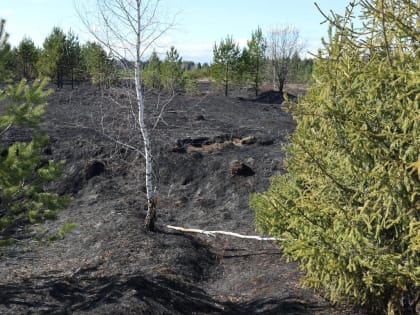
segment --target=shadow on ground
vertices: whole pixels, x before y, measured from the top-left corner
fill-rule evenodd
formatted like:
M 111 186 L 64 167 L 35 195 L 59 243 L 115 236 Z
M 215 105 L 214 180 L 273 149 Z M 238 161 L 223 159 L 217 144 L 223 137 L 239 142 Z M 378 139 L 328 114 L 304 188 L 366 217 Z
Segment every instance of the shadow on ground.
M 98 278 L 92 278 L 86 275 L 90 271 L 86 270 L 67 278 L 63 277 L 47 276 L 31 278 L 20 284 L 0 285 L 0 298 L 4 306 L 9 306 L 12 314 L 22 313 L 53 314 L 76 314 L 84 312 L 106 314 L 224 314 L 228 315 L 241 314 L 245 315 L 250 314 L 313 314 L 319 307 L 307 304 L 297 298 L 276 299 L 272 298 L 253 299 L 249 301 L 236 303 L 216 301 L 202 290 L 189 283 L 178 282 L 173 279 L 154 278 L 143 275 L 129 275 Z M 8 314 L 6 309 L 4 314 Z

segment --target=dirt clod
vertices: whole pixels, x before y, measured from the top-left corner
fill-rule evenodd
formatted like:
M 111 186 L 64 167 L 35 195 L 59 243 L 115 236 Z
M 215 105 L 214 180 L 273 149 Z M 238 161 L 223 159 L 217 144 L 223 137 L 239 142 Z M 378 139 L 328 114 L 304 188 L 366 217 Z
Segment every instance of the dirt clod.
M 254 175 L 255 173 L 249 166 L 237 160 L 235 160 L 230 163 L 231 175 L 234 176 L 243 176 L 245 177 Z
M 97 176 L 101 174 L 105 171 L 105 166 L 103 162 L 95 160 L 88 163 L 85 170 L 85 179 L 88 180 L 95 176 Z

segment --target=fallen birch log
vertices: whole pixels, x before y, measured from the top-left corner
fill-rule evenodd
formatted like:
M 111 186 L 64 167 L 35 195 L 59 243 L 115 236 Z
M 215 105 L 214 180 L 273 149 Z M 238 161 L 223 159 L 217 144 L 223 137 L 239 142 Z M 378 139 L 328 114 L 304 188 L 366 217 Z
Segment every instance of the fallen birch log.
M 183 232 L 190 233 L 196 233 L 203 234 L 207 236 L 211 236 L 215 237 L 217 233 L 218 234 L 226 235 L 239 238 L 246 239 L 251 239 L 265 241 L 285 241 L 285 239 L 272 237 L 266 237 L 256 236 L 244 235 L 237 233 L 226 231 L 209 231 L 198 229 L 194 229 L 167 225 L 166 228 L 171 229 Z

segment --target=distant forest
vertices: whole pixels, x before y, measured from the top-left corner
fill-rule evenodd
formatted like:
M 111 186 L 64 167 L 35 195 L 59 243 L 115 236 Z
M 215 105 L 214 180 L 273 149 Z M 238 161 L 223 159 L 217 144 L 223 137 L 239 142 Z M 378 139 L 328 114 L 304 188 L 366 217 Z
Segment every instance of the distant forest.
M 169 90 L 182 88 L 191 93 L 197 91 L 196 82 L 201 79 L 207 79 L 225 88 L 226 96 L 229 89 L 251 87 L 258 94 L 262 84 L 270 84 L 282 91 L 283 83 L 309 83 L 313 67 L 313 59 L 302 59 L 298 48 L 289 49 L 287 56 L 273 56 L 270 41 L 264 38 L 260 29 L 256 29 L 246 47 L 241 50 L 231 37 L 221 40 L 220 44 L 215 44 L 213 51 L 213 63 L 199 63 L 183 60 L 175 47 L 170 47 L 165 56 L 161 57 L 154 50 L 148 59 L 143 61 L 142 66 L 143 70 L 142 77 L 145 87 L 154 90 Z M 0 64 L 0 81 L 17 81 L 23 79 L 31 80 L 40 77 L 49 77 L 60 89 L 65 84 L 73 84 L 77 82 L 90 82 L 94 84 L 104 84 L 109 85 L 129 76 L 133 70 L 133 62 L 129 60 L 122 60 L 111 54 L 99 43 L 90 41 L 85 43 L 80 42 L 77 35 L 70 31 L 66 33 L 56 26 L 44 40 L 42 47 L 37 47 L 31 38 L 26 37 L 21 40 L 17 47 L 12 47 L 8 41 L 6 21 L 2 19 L 1 23 Z M 280 64 L 281 70 L 276 66 Z

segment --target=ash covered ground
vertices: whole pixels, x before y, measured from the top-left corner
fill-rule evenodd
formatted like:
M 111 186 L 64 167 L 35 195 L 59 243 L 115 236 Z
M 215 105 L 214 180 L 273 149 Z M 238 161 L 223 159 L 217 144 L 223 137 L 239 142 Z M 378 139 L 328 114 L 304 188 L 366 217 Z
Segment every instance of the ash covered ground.
M 24 237 L 14 245 L 0 250 L 0 314 L 355 314 L 351 309 L 330 305 L 325 299 L 299 284 L 300 273 L 295 263 L 288 263 L 275 243 L 220 236 L 213 238 L 198 234 L 187 234 L 168 229 L 166 225 L 212 230 L 222 230 L 255 235 L 254 213 L 248 204 L 249 193 L 266 190 L 271 176 L 284 170 L 282 145 L 295 125 L 291 115 L 281 110 L 278 94 L 267 92 L 258 98 L 221 96 L 205 87 L 200 95 L 189 96 L 179 93 L 167 104 L 168 96 L 148 95 L 146 113 L 152 138 L 155 174 L 158 191 L 158 213 L 155 232 L 145 232 L 142 227 L 145 212 L 144 161 L 141 156 L 142 142 L 134 120 L 136 114 L 133 91 L 122 88 L 103 89 L 81 84 L 73 90 L 66 86 L 50 96 L 43 128 L 50 136 L 49 154 L 52 159 L 66 161 L 62 176 L 48 188 L 74 197 L 71 206 L 59 213 L 58 220 L 36 225 L 26 232 L 31 238 Z M 77 224 L 62 240 L 50 242 L 47 237 L 66 222 Z M 26 134 L 18 129 L 12 129 L 7 136 L 9 142 L 25 140 Z M 241 166 L 237 171 L 231 169 L 235 163 Z M 290 93 L 294 95 L 301 91 L 291 89 Z

